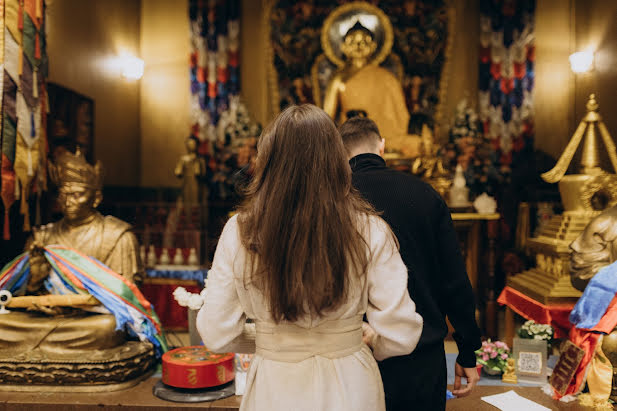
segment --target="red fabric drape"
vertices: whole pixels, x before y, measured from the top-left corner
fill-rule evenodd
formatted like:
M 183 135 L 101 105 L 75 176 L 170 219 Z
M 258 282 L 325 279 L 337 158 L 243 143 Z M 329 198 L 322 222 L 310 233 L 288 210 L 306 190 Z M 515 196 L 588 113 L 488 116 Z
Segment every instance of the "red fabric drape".
M 567 337 L 572 325 L 569 321 L 569 315 L 575 304 L 545 305 L 510 287 L 505 287 L 497 300 L 499 304 L 506 305 L 514 311 L 523 317 L 541 324 L 550 324 L 555 330 L 555 338 Z

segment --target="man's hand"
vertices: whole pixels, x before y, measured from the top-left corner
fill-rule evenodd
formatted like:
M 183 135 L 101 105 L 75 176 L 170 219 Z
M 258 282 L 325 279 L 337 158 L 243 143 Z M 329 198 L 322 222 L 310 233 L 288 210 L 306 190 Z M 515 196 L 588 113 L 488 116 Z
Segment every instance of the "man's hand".
M 479 379 L 479 375 L 476 368 L 463 368 L 460 364 L 456 363 L 455 366 L 455 379 L 452 394 L 458 397 L 463 397 L 469 395 L 475 386 Z M 467 382 L 467 386 L 465 388 L 461 388 L 461 378 L 466 378 Z

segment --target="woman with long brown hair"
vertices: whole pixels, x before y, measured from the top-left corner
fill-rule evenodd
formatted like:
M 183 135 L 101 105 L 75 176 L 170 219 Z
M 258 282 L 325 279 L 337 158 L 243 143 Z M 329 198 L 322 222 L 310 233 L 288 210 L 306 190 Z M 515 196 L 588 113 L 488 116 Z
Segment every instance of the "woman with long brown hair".
M 333 122 L 323 110 L 311 105 L 291 106 L 283 111 L 263 133 L 259 141 L 255 173 L 239 213 L 228 221 L 220 238 L 208 279 L 205 302 L 197 318 L 198 329 L 206 346 L 215 351 L 233 350 L 235 344 L 246 338 L 245 325 L 247 317 L 255 321 L 255 355 L 249 373 L 241 410 L 384 410 L 384 394 L 379 372 L 375 360 L 410 353 L 417 344 L 423 324 L 407 291 L 407 271 L 398 252 L 396 240 L 389 228 L 351 187 L 351 172 L 340 136 Z M 364 314 L 375 333 L 366 339 L 373 351 L 363 342 L 362 319 Z

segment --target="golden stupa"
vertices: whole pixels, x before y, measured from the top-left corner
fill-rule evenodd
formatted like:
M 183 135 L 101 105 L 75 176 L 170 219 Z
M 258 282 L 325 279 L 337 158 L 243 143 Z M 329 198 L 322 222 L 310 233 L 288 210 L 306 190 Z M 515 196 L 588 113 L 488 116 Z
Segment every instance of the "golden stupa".
M 600 166 L 600 148 L 597 137 L 601 136 L 613 169 L 617 174 L 617 153 L 615 145 L 598 112 L 598 105 L 592 93 L 586 106 L 587 113 L 579 125 L 554 168 L 542 175 L 543 179 L 550 183 L 559 183 L 559 190 L 564 209 L 563 214 L 554 216 L 541 230 L 538 236 L 528 240 L 528 251 L 535 255 L 536 267 L 511 277 L 507 282 L 507 285 L 544 304 L 551 304 L 575 302 L 582 293 L 571 285 L 569 272 L 570 256 L 570 245 L 584 229 L 591 219 L 607 208 L 617 204 L 617 175 L 606 172 Z M 576 152 L 583 139 L 584 141 L 579 174 L 565 175 Z

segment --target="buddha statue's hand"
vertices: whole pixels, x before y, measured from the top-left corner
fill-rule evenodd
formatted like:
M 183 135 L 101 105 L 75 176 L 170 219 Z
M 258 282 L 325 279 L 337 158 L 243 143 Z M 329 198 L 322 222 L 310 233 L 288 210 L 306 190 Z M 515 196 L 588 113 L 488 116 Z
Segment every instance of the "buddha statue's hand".
M 35 242 L 28 249 L 30 256 L 30 277 L 27 286 L 27 292 L 30 294 L 36 293 L 42 289 L 44 280 L 48 277 L 51 267 L 44 256 L 43 247 Z
M 51 316 L 56 316 L 64 314 L 68 311 L 65 307 L 57 306 L 46 306 L 34 303 L 33 303 L 32 307 L 28 308 L 28 311 L 34 311 L 45 314 Z

